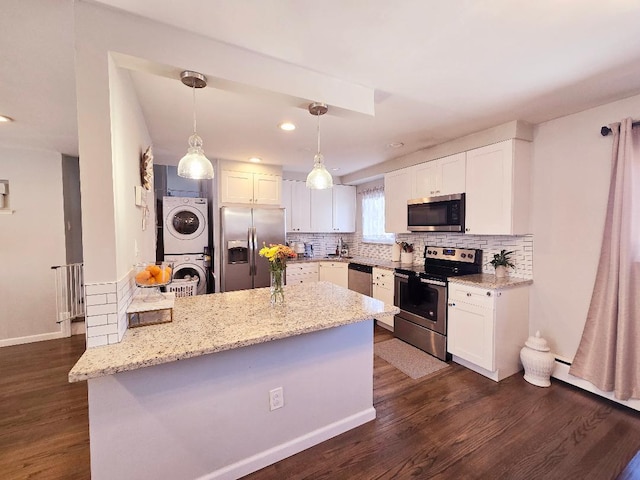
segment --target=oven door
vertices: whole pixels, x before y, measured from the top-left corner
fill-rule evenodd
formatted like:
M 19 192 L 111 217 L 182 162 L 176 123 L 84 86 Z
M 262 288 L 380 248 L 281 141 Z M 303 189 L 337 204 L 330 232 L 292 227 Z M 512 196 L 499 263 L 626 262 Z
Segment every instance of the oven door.
M 446 301 L 447 291 L 445 282 L 424 279 L 414 276 L 395 273 L 395 303 L 401 310 L 399 315 L 407 320 L 446 336 Z

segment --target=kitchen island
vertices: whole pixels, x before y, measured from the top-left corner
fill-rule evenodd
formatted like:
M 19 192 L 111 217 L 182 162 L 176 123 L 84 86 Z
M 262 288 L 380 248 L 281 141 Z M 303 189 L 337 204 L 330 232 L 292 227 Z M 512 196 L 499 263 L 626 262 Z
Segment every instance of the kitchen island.
M 373 317 L 385 313 L 393 316 L 397 308 L 327 282 L 285 286 L 285 306 L 270 307 L 268 288 L 176 299 L 172 323 L 129 329 L 120 344 L 88 349 L 68 375 L 70 381 L 88 380 L 91 463 L 92 479 L 115 478 L 158 479 L 237 478 L 376 418 L 373 403 Z M 284 407 L 271 410 L 273 401 L 283 401 Z

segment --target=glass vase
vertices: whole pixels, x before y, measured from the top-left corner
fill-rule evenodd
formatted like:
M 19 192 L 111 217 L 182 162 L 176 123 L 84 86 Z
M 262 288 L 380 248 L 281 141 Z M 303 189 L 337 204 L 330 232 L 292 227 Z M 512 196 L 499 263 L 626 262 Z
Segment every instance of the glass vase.
M 270 299 L 271 305 L 275 306 L 284 304 L 284 269 L 275 269 L 270 271 Z

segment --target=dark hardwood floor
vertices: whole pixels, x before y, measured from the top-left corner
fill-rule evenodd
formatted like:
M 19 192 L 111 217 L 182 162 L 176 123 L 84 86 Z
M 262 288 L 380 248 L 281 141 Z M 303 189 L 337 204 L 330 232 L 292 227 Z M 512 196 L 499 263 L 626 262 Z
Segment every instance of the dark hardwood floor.
M 71 338 L 0 348 L 0 479 L 90 479 L 87 391 L 86 382 L 69 384 L 67 380 L 68 372 L 84 351 L 85 340 L 83 335 L 76 335 Z
M 557 381 L 549 388 L 539 388 L 526 383 L 519 373 L 498 384 L 455 364 L 426 378 L 412 380 L 382 359 L 375 357 L 374 400 L 378 416 L 375 420 L 246 477 L 250 480 L 271 479 L 427 479 L 615 479 L 640 449 L 640 414 Z M 90 477 L 86 383 L 67 384 L 67 373 L 84 349 L 84 337 L 76 337 L 0 349 L 0 479 L 86 479 Z M 640 478 L 637 458 L 620 477 L 628 480 Z M 377 326 L 375 342 L 392 338 L 391 334 Z

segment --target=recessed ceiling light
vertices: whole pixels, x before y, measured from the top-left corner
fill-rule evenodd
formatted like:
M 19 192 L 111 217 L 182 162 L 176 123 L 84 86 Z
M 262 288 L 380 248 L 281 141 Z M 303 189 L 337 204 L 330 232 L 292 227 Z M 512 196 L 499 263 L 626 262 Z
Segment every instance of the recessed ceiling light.
M 280 124 L 279 123 L 278 127 L 283 130 L 286 131 L 291 131 L 295 130 L 296 126 L 292 123 L 288 122 L 284 122 Z
M 404 143 L 402 142 L 391 142 L 393 143 L 388 143 L 386 146 L 389 148 L 400 148 L 404 146 Z
M 249 157 L 249 162 L 255 163 L 259 163 L 263 160 L 259 157 L 251 157 L 250 159 Z
M 340 169 L 340 167 L 336 167 L 331 169 L 333 171 L 339 171 Z
M 10 117 L 2 115 L 0 115 L 0 123 L 8 123 L 13 121 L 14 120 Z

